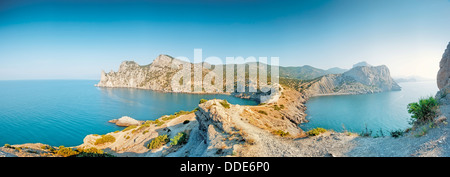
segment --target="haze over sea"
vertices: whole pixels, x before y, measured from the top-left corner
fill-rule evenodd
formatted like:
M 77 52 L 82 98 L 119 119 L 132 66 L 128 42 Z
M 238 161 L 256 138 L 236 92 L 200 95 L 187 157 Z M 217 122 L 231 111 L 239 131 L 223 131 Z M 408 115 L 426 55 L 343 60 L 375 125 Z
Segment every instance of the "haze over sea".
M 384 135 L 389 135 L 389 131 L 411 127 L 408 123 L 411 116 L 407 111 L 407 106 L 409 103 L 416 102 L 423 97 L 434 96 L 438 90 L 436 81 L 425 81 L 421 82 L 410 82 L 398 83 L 402 87 L 401 91 L 386 92 L 373 94 L 361 95 L 324 96 L 311 98 L 306 105 L 308 110 L 305 112 L 308 114 L 307 118 L 310 122 L 301 126 L 302 129 L 307 130 L 318 127 L 340 131 L 347 130 L 353 132 L 359 133 L 364 130 L 366 125 L 368 129 L 373 131 L 373 135 L 377 135 L 377 131 L 383 130 Z
M 227 95 L 204 95 L 192 94 L 164 93 L 147 90 L 122 88 L 100 88 L 93 86 L 99 81 L 91 80 L 30 80 L 26 81 L 0 81 L 0 144 L 44 143 L 54 146 L 74 146 L 82 144 L 84 137 L 89 134 L 103 134 L 124 129 L 106 121 L 113 119 L 117 119 L 123 116 L 129 116 L 138 120 L 154 120 L 164 115 L 169 115 L 182 110 L 189 111 L 196 108 L 200 99 L 227 99 L 231 104 L 250 105 L 257 105 L 255 101 L 246 100 Z

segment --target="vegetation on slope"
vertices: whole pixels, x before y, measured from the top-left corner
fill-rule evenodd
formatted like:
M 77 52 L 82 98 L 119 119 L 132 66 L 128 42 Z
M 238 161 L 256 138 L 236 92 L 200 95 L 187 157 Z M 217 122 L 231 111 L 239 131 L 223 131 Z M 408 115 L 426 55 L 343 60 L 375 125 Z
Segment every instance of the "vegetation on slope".
M 412 114 L 411 117 L 411 124 L 418 124 L 425 123 L 431 121 L 436 117 L 437 113 L 437 111 L 438 103 L 436 99 L 430 96 L 429 98 L 423 98 L 416 102 L 408 104 L 407 109 L 408 107 L 408 113 Z

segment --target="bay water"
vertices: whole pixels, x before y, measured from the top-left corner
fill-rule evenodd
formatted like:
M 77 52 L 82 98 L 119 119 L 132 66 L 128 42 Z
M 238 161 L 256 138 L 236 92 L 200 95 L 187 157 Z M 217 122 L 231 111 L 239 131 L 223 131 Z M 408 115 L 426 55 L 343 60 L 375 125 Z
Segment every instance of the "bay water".
M 362 95 L 348 95 L 332 96 L 312 97 L 307 103 L 307 118 L 310 122 L 299 126 L 306 131 L 317 127 L 321 127 L 327 129 L 332 129 L 339 132 L 346 130 L 351 132 L 360 133 L 366 129 L 373 131 L 373 135 L 381 135 L 380 130 L 385 135 L 389 135 L 389 131 L 401 129 L 405 129 L 410 127 L 409 122 L 411 116 L 407 111 L 407 106 L 409 103 L 416 102 L 421 98 L 432 96 L 434 97 L 438 90 L 436 81 L 425 81 L 421 82 L 410 82 L 398 83 L 402 87 L 402 91 L 395 91 Z
M 108 120 L 117 119 L 123 116 L 129 116 L 138 120 L 154 120 L 164 115 L 169 115 L 181 110 L 190 111 L 196 108 L 200 99 L 227 99 L 231 104 L 250 105 L 256 105 L 257 102 L 238 98 L 228 95 L 207 95 L 172 93 L 165 93 L 147 90 L 126 88 L 101 88 L 93 86 L 99 81 L 91 80 L 33 80 L 29 81 L 0 81 L 0 145 L 6 144 L 41 143 L 53 145 L 75 146 L 83 143 L 83 138 L 89 134 L 104 134 L 123 129 L 123 127 L 118 127 L 114 124 L 108 122 Z

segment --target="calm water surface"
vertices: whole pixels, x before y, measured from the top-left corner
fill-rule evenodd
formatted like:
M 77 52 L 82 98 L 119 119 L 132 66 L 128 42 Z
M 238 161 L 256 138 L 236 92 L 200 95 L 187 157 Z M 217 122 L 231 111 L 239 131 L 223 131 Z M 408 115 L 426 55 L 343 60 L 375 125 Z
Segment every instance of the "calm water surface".
M 115 119 L 125 116 L 129 116 L 138 120 L 153 120 L 164 115 L 168 115 L 181 110 L 189 111 L 196 108 L 200 99 L 227 99 L 230 103 L 244 105 L 257 105 L 254 101 L 246 100 L 227 95 L 203 95 L 168 93 L 155 92 L 147 90 L 120 88 L 99 88 L 94 86 L 98 81 L 73 80 L 67 81 L 55 80 L 57 81 L 0 81 L 0 146 L 6 143 L 11 144 L 34 143 L 39 142 L 56 146 L 62 145 L 71 146 L 82 144 L 83 138 L 89 134 L 102 134 L 123 129 L 107 122 L 108 120 Z
M 402 87 L 402 91 L 397 91 L 363 95 L 329 96 L 311 98 L 307 103 L 307 118 L 310 122 L 300 126 L 305 130 L 309 130 L 316 127 L 321 127 L 338 131 L 347 130 L 358 133 L 365 129 L 365 126 L 373 131 L 374 136 L 381 128 L 386 136 L 387 131 L 399 129 L 404 129 L 410 127 L 409 123 L 410 115 L 407 111 L 407 105 L 412 102 L 417 102 L 419 98 L 429 96 L 434 96 L 438 90 L 437 86 L 435 81 L 427 81 L 425 82 L 414 82 L 398 83 Z

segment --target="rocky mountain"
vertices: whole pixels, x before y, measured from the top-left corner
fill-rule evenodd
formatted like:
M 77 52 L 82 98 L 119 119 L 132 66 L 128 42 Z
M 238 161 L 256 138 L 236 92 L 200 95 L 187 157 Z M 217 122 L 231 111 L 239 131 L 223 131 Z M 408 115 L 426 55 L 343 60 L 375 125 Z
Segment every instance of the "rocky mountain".
M 100 82 L 95 86 L 104 87 L 123 87 L 147 89 L 166 92 L 191 92 L 195 89 L 194 69 L 196 65 L 207 66 L 202 68 L 202 79 L 210 77 L 212 84 L 199 83 L 202 85 L 202 92 L 219 93 L 226 91 L 226 78 L 223 76 L 223 88 L 218 86 L 222 85 L 214 82 L 216 77 L 226 75 L 226 70 L 224 66 L 222 70 L 215 70 L 217 66 L 206 63 L 200 63 L 194 64 L 176 59 L 167 55 L 159 55 L 151 64 L 142 66 L 132 61 L 124 61 L 117 72 L 112 71 L 108 73 L 102 71 Z M 395 90 L 401 90 L 400 86 L 391 78 L 389 70 L 385 65 L 373 67 L 364 61 L 355 65 L 354 68 L 343 73 L 338 73 L 345 70 L 338 68 L 333 68 L 329 70 L 318 69 L 311 66 L 293 67 L 279 67 L 280 79 L 280 83 L 313 96 L 323 95 L 346 94 L 360 94 L 371 93 Z M 276 101 L 275 99 L 267 97 L 262 100 L 260 96 L 273 95 L 278 98 L 281 95 L 268 92 L 262 93 L 257 83 L 259 78 L 249 78 L 249 71 L 259 71 L 263 67 L 267 67 L 270 75 L 270 65 L 259 63 L 249 63 L 243 68 L 246 68 L 245 77 L 234 77 L 235 89 L 236 91 L 237 82 L 244 80 L 246 92 L 240 93 L 235 92 L 231 93 L 236 96 L 249 99 L 253 99 L 257 101 L 267 103 Z M 191 67 L 191 79 L 186 81 L 189 87 L 183 86 L 183 76 L 179 74 L 181 69 Z M 249 88 L 256 88 L 256 93 L 248 92 Z M 238 70 L 234 69 L 234 76 Z M 270 82 L 270 77 L 266 78 Z M 174 79 L 176 84 L 172 83 Z
M 325 70 L 317 68 L 307 65 L 303 66 L 297 67 L 280 67 L 279 70 L 280 77 L 304 80 L 309 80 L 313 79 L 329 74 L 339 74 L 343 73 L 347 70 L 336 67 Z
M 341 74 L 332 74 L 321 77 L 307 83 L 303 83 L 300 87 L 303 92 L 311 96 L 335 95 L 354 94 L 361 94 L 381 92 L 388 91 L 394 91 L 401 90 L 401 87 L 394 81 L 390 75 L 390 71 L 385 65 L 373 67 L 375 66 L 366 65 L 368 66 L 357 66 L 348 71 Z
M 160 91 L 172 91 L 170 84 L 171 79 L 175 72 L 179 71 L 181 69 L 181 65 L 185 63 L 185 62 L 178 60 L 166 55 L 159 55 L 150 65 L 142 66 L 133 61 L 124 61 L 117 72 L 112 71 L 108 73 L 102 71 L 101 76 L 101 81 L 95 86 L 102 87 L 118 87 L 139 88 L 155 90 Z

